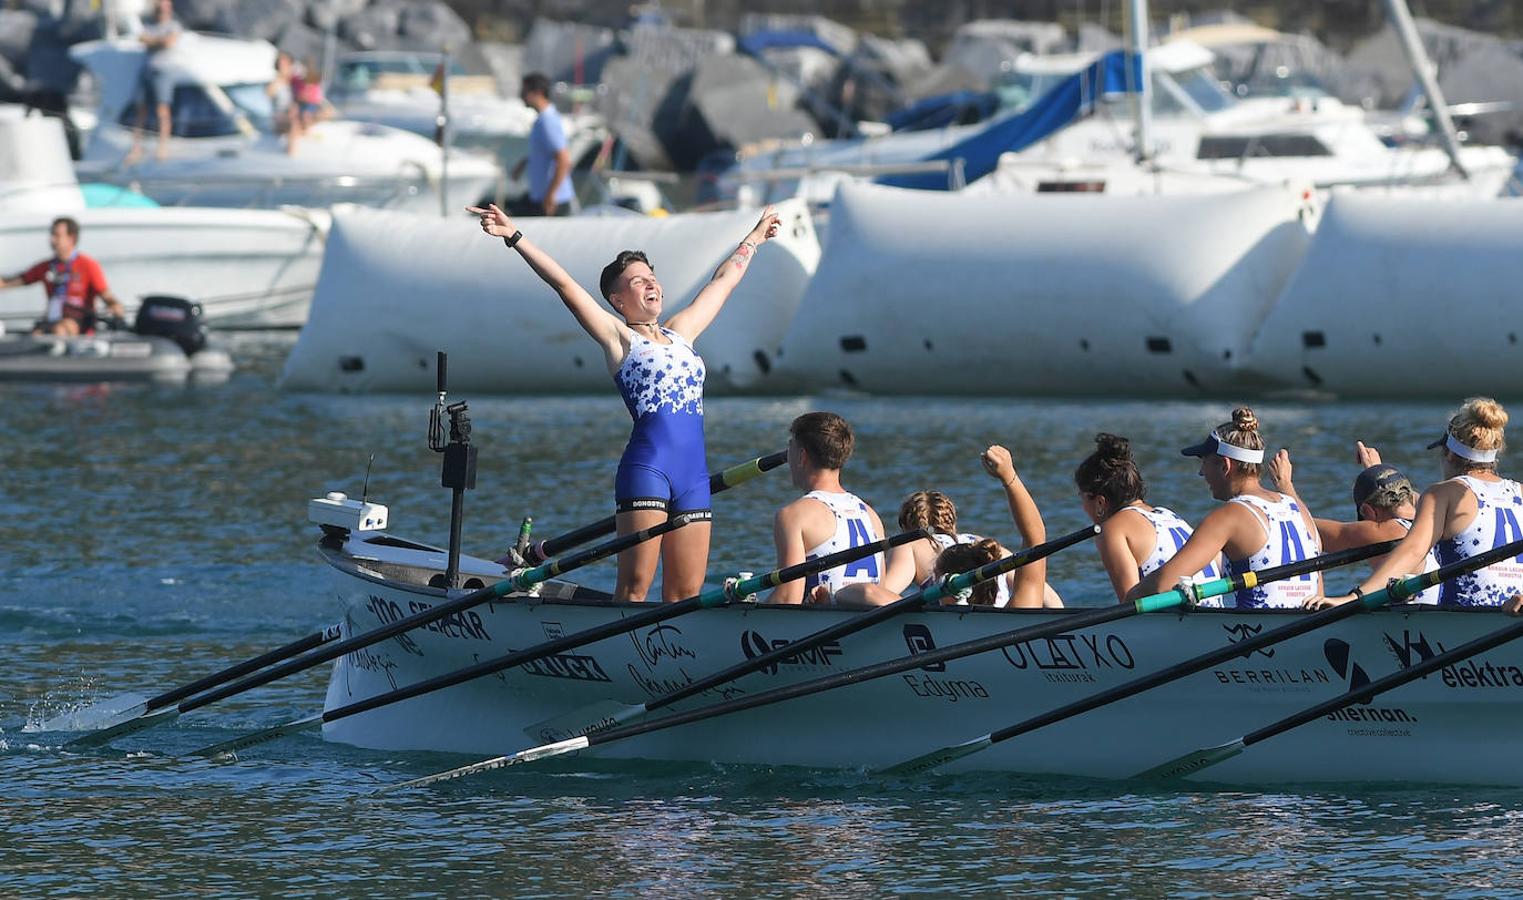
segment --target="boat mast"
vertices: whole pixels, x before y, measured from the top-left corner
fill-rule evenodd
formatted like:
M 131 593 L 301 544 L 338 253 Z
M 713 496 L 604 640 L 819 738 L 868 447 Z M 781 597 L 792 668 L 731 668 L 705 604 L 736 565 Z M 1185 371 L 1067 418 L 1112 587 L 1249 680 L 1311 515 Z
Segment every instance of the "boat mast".
M 1130 96 L 1136 125 L 1135 136 L 1136 157 L 1139 162 L 1150 160 L 1153 154 L 1151 119 L 1151 86 L 1150 69 L 1146 52 L 1149 38 L 1148 11 L 1147 0 L 1128 0 L 1128 78 L 1134 71 L 1139 73 L 1140 83 Z
M 1447 103 L 1441 91 L 1405 0 L 1383 0 L 1388 15 L 1404 52 L 1428 101 L 1438 127 L 1440 141 L 1449 157 L 1453 168 L 1467 180 L 1470 176 L 1461 161 L 1458 135 L 1450 115 Z

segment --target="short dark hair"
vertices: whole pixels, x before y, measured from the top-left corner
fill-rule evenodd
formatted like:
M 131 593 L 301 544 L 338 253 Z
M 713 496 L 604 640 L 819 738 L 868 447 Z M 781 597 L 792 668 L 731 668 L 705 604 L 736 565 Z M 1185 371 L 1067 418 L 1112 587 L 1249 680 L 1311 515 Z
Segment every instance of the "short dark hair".
M 650 263 L 643 251 L 633 250 L 624 250 L 617 255 L 614 260 L 603 268 L 599 280 L 600 290 L 605 300 L 610 298 L 613 287 L 628 266 L 636 262 L 644 263 L 654 273 L 654 268 Z
M 77 240 L 80 232 L 80 226 L 75 218 L 64 216 L 54 219 L 50 227 L 50 231 L 62 223 L 71 239 Z
M 790 433 L 793 438 L 817 465 L 827 469 L 841 469 L 850 457 L 854 448 L 854 435 L 850 425 L 838 414 L 822 411 L 807 413 L 796 418 L 790 425 Z
M 549 97 L 550 93 L 550 82 L 547 76 L 540 72 L 532 72 L 523 76 L 521 84 L 522 91 L 531 91 Z

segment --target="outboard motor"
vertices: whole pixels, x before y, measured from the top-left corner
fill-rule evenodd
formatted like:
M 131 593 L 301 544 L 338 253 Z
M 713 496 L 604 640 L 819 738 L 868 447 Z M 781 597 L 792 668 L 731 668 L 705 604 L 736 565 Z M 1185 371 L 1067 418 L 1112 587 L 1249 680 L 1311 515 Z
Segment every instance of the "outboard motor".
M 202 308 L 200 304 L 179 297 L 167 296 L 147 296 L 143 301 L 137 313 L 132 330 L 139 335 L 165 337 L 175 341 L 187 355 L 194 354 L 206 346 L 207 335 L 202 322 Z

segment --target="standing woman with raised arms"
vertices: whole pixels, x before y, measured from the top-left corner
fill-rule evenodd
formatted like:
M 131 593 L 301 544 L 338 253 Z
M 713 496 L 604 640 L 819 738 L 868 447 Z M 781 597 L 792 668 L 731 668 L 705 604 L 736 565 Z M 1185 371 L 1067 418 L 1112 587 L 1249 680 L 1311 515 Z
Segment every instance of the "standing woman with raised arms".
M 1173 511 L 1146 503 L 1147 486 L 1135 462 L 1127 438 L 1100 432 L 1095 438 L 1096 450 L 1083 460 L 1075 470 L 1074 477 L 1084 512 L 1102 528 L 1096 542 L 1101 561 L 1110 579 L 1117 598 L 1123 600 L 1139 581 L 1157 570 L 1183 548 L 1193 532 L 1191 526 Z M 1218 577 L 1218 561 L 1214 558 L 1199 571 L 1206 578 Z
M 1489 398 L 1469 398 L 1451 418 L 1444 435 L 1429 445 L 1429 449 L 1441 449 L 1441 468 L 1445 480 L 1431 486 L 1419 496 L 1412 526 L 1400 543 L 1353 593 L 1340 597 L 1315 597 L 1306 605 L 1315 608 L 1347 602 L 1366 593 L 1385 587 L 1390 579 L 1423 570 L 1423 555 L 1434 549 L 1438 565 L 1451 564 L 1523 538 L 1523 490 L 1517 482 L 1497 475 L 1495 462 L 1504 445 L 1504 429 L 1509 416 L 1498 402 Z M 1523 605 L 1523 563 L 1511 559 L 1441 583 L 1438 602 L 1442 606 L 1500 606 L 1515 614 Z
M 1214 498 L 1224 503 L 1207 515 L 1179 552 L 1128 592 L 1129 600 L 1175 586 L 1183 577 L 1194 575 L 1224 552 L 1231 574 L 1259 571 L 1320 555 L 1319 536 L 1309 511 L 1292 497 L 1265 489 L 1259 481 L 1264 459 L 1264 445 L 1253 410 L 1244 407 L 1233 410 L 1232 421 L 1218 426 L 1202 443 L 1183 449 L 1181 454 L 1201 458 L 1199 471 Z M 1235 592 L 1235 605 L 1237 609 L 1299 607 L 1321 591 L 1320 576 L 1314 573 Z
M 620 554 L 615 599 L 643 601 L 650 587 L 658 560 L 663 564 L 662 599 L 672 602 L 701 592 L 710 544 L 710 500 L 704 438 L 702 393 L 706 371 L 692 344 L 712 322 L 745 273 L 758 247 L 779 233 L 779 216 L 770 207 L 689 305 L 660 324 L 664 293 L 644 252 L 624 250 L 602 270 L 599 290 L 618 315 L 608 313 L 546 252 L 532 243 L 503 211 L 493 204 L 486 208 L 469 207 L 485 233 L 503 239 L 561 299 L 585 331 L 603 349 L 605 363 L 635 423 L 616 472 L 615 491 L 617 529 L 621 536 L 656 525 L 677 514 L 697 514 L 703 519 Z

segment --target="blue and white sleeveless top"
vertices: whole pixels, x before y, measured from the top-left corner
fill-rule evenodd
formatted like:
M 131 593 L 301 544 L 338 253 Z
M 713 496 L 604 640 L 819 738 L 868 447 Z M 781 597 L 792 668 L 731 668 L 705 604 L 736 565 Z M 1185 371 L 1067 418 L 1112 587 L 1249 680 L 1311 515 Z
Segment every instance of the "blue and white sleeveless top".
M 955 536 L 939 532 L 935 532 L 930 536 L 937 547 L 937 553 L 954 545 L 963 544 L 972 544 L 984 539 L 980 535 L 969 533 L 960 533 Z M 996 594 L 994 604 L 995 608 L 1004 608 L 1010 603 L 1011 595 L 1010 580 L 1011 572 L 997 577 Z M 957 600 L 955 605 L 970 605 L 966 597 L 962 597 Z
M 1437 542 L 1434 549 L 1437 561 L 1441 566 L 1457 562 L 1523 538 L 1523 500 L 1518 483 L 1510 480 L 1485 481 L 1469 476 L 1454 478 L 1472 492 L 1479 503 L 1477 513 L 1469 526 L 1453 538 Z M 1469 574 L 1451 579 L 1440 585 L 1439 604 L 1445 606 L 1497 606 L 1523 591 L 1523 554 Z
M 1241 495 L 1228 501 L 1241 504 L 1259 513 L 1266 530 L 1266 539 L 1263 546 L 1243 560 L 1228 560 L 1228 568 L 1233 575 L 1262 570 L 1304 560 L 1320 554 L 1321 548 L 1319 535 L 1308 527 L 1299 503 L 1284 494 L 1276 501 L 1268 501 L 1255 496 Z M 1304 602 L 1322 591 L 1321 580 L 1317 572 L 1239 591 L 1234 595 L 1237 609 L 1270 608 L 1300 608 Z
M 1440 587 L 1432 587 L 1421 592 L 1407 602 L 1412 604 L 1429 605 L 1437 605 L 1440 601 Z M 1428 553 L 1424 555 L 1420 574 L 1435 570 L 1438 566 L 1436 552 L 1430 549 Z M 1399 518 L 1394 521 L 1398 522 L 1409 532 L 1414 522 L 1409 519 Z
M 689 470 L 705 473 L 703 427 L 703 390 L 706 373 L 705 365 L 686 338 L 674 331 L 663 327 L 661 331 L 671 343 L 662 345 L 632 331 L 629 350 L 613 378 L 634 421 L 634 426 L 621 463 L 647 466 L 686 482 Z
M 1154 529 L 1155 537 L 1153 546 L 1149 553 L 1139 565 L 1139 578 L 1145 578 L 1159 569 L 1183 547 L 1193 533 L 1193 529 L 1184 519 L 1165 507 L 1158 506 L 1148 510 L 1135 506 L 1126 506 L 1117 512 L 1132 511 L 1144 517 Z M 1196 576 L 1209 579 L 1221 577 L 1220 564 L 1208 563 Z M 1200 601 L 1199 606 L 1219 608 L 1225 606 L 1224 597 L 1212 597 Z M 1169 589 L 1161 584 L 1160 589 Z
M 808 493 L 804 497 L 824 503 L 834 515 L 835 527 L 831 537 L 807 551 L 806 559 L 813 559 L 883 539 L 875 528 L 866 504 L 850 491 L 837 493 L 816 490 Z M 852 583 L 875 583 L 880 580 L 885 566 L 884 554 L 880 551 L 855 561 L 805 578 L 805 595 L 817 585 L 824 584 L 833 593 Z

